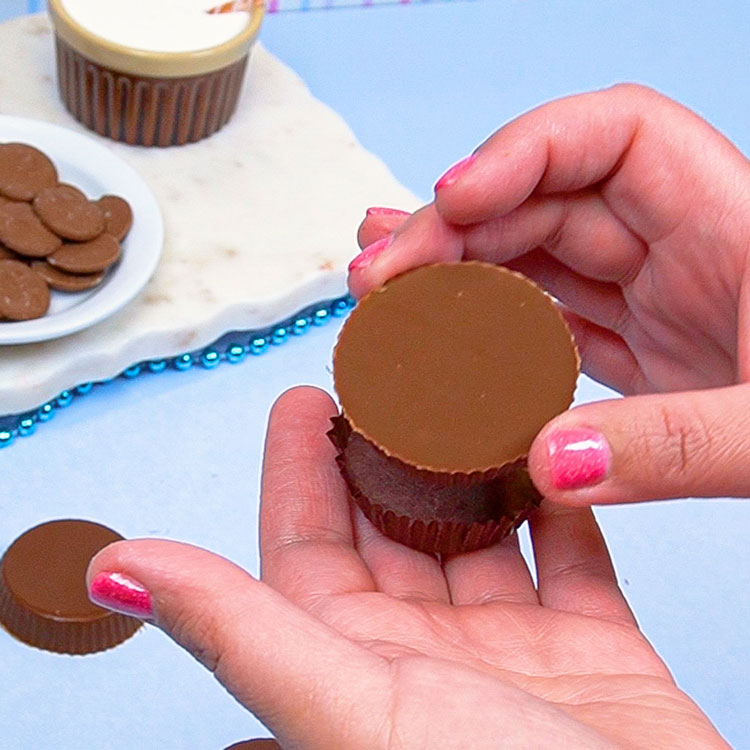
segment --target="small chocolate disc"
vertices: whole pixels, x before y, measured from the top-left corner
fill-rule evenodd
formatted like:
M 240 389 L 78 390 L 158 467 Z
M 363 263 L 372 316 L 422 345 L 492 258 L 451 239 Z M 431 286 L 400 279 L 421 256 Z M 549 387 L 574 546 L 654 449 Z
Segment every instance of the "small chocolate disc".
M 128 202 L 119 196 L 111 195 L 106 195 L 99 199 L 98 204 L 104 212 L 105 222 L 105 231 L 112 235 L 121 242 L 124 239 L 132 226 L 133 220 L 132 210 Z
M 57 171 L 51 160 L 43 153 L 30 145 L 19 143 L 0 144 L 0 194 L 15 200 L 30 201 L 44 188 L 55 185 L 58 180 Z
M 12 250 L 30 257 L 45 257 L 54 252 L 61 246 L 62 242 L 58 236 L 47 229 L 34 212 L 28 203 L 18 202 L 9 202 L 0 207 L 0 241 Z
M 78 292 L 85 291 L 99 285 L 104 277 L 104 272 L 88 274 L 73 274 L 65 272 L 55 268 L 45 261 L 36 261 L 31 264 L 31 268 L 34 272 L 38 273 L 51 288 L 59 291 L 70 292 Z
M 122 538 L 119 534 L 99 524 L 81 520 L 61 520 L 44 523 L 27 531 L 10 546 L 0 562 L 0 621 L 8 631 L 27 644 L 51 651 L 72 654 L 87 654 L 113 647 L 133 635 L 142 624 L 140 620 L 111 612 L 92 603 L 86 593 L 85 574 L 91 558 L 105 546 Z
M 119 259 L 121 251 L 119 242 L 111 234 L 105 233 L 92 240 L 80 243 L 66 243 L 47 259 L 50 264 L 57 268 L 70 273 L 88 274 L 103 271 L 112 265 Z
M 46 188 L 39 192 L 33 202 L 33 209 L 47 228 L 62 238 L 75 241 L 86 241 L 94 239 L 104 231 L 105 223 L 104 212 L 97 203 L 88 200 L 85 196 L 81 197 L 76 190 L 66 185 Z
M 16 321 L 34 319 L 40 317 L 46 313 L 49 307 L 50 297 L 49 289 L 45 281 L 25 264 L 15 260 L 0 260 L 0 317 Z
M 19 260 L 19 256 L 13 251 L 1 244 L 0 245 L 0 260 Z

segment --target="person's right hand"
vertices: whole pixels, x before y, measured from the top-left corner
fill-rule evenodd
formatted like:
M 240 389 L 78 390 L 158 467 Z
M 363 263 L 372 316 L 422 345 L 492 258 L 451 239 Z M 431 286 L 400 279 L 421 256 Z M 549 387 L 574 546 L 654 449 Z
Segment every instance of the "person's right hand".
M 586 372 L 629 397 L 580 406 L 557 417 L 543 429 L 530 450 L 529 465 L 534 483 L 547 498 L 572 505 L 689 496 L 750 496 L 750 274 L 750 163 L 736 148 L 698 116 L 650 89 L 628 85 L 548 103 L 506 125 L 437 183 L 435 201 L 411 217 L 373 209 L 360 230 L 360 243 L 370 245 L 351 263 L 350 288 L 358 298 L 400 272 L 429 262 L 476 259 L 507 265 L 533 278 L 560 300 L 574 332 Z

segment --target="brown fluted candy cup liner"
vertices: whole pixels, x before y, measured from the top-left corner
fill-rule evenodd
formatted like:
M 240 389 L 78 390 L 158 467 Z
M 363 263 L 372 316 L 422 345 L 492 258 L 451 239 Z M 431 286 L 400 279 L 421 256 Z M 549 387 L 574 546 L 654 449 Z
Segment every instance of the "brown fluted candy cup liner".
M 257 36 L 264 13 L 264 3 L 260 0 L 254 2 L 249 25 L 242 34 L 220 46 L 191 53 L 159 53 L 127 48 L 98 37 L 76 23 L 66 12 L 60 0 L 49 0 L 49 9 L 55 29 L 58 87 L 65 106 L 74 117 L 90 129 L 104 136 L 133 145 L 168 147 L 198 141 L 220 130 L 234 114 L 242 88 L 250 50 Z
M 111 612 L 95 605 L 87 597 L 85 575 L 89 561 L 99 550 L 122 537 L 107 527 L 92 522 L 77 520 L 61 520 L 44 523 L 25 532 L 8 549 L 0 560 L 0 622 L 8 632 L 26 644 L 53 652 L 76 655 L 94 653 L 114 647 L 131 637 L 143 624 L 140 620 Z
M 333 427 L 327 435 L 338 450 L 336 459 L 352 499 L 375 526 L 386 536 L 410 547 L 428 553 L 450 554 L 470 551 L 490 546 L 512 533 L 540 503 L 541 497 L 529 478 L 525 459 L 520 459 L 481 475 L 433 472 L 415 468 L 389 456 L 352 429 L 344 417 L 340 416 L 332 419 Z

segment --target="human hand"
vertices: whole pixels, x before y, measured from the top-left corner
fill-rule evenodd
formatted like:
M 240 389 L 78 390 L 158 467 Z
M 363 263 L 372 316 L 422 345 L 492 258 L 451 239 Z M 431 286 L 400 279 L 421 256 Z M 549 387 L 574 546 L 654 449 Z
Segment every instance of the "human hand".
M 227 561 L 206 551 L 173 542 L 150 540 L 120 542 L 107 548 L 93 559 L 88 576 L 95 600 L 111 608 L 147 616 L 201 660 L 240 702 L 250 709 L 275 733 L 285 750 L 418 750 L 429 747 L 603 749 L 647 747 L 654 750 L 728 747 L 693 702 L 676 687 L 663 663 L 640 633 L 617 586 L 605 545 L 590 509 L 545 506 L 530 520 L 539 581 L 536 589 L 514 537 L 490 548 L 440 561 L 384 538 L 350 504 L 326 433 L 336 406 L 317 389 L 301 388 L 284 394 L 273 409 L 267 439 L 261 505 L 262 583 Z
M 581 352 L 584 372 L 631 398 L 590 403 L 561 415 L 542 430 L 529 451 L 531 477 L 544 496 L 565 504 L 620 502 L 682 496 L 749 496 L 750 492 L 750 300 L 748 261 L 750 254 L 750 163 L 721 135 L 692 112 L 649 89 L 628 85 L 549 103 L 506 125 L 437 183 L 435 201 L 404 222 L 404 214 L 372 210 L 360 229 L 360 242 L 372 245 L 352 262 L 349 286 L 358 297 L 408 268 L 435 261 L 478 259 L 504 264 L 531 277 L 561 301 Z

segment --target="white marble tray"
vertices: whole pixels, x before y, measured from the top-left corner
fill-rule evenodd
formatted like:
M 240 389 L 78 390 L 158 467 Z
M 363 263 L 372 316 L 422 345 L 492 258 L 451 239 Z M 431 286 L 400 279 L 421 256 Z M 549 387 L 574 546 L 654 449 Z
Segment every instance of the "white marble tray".
M 91 135 L 112 149 L 138 171 L 156 194 L 164 217 L 166 237 L 162 261 L 147 288 L 117 315 L 85 331 L 44 343 L 0 347 L 0 416 L 32 409 L 77 384 L 112 377 L 136 361 L 168 357 L 205 346 L 227 331 L 265 328 L 314 302 L 345 294 L 345 266 L 356 251 L 355 231 L 369 205 L 391 205 L 414 209 L 420 201 L 396 181 L 382 162 L 360 146 L 343 119 L 313 96 L 296 74 L 259 45 L 254 48 L 244 92 L 235 117 L 221 132 L 197 144 L 167 149 L 147 149 L 119 144 Z M 63 108 L 55 85 L 53 37 L 45 14 L 0 23 L 0 113 L 37 118 L 87 133 Z

